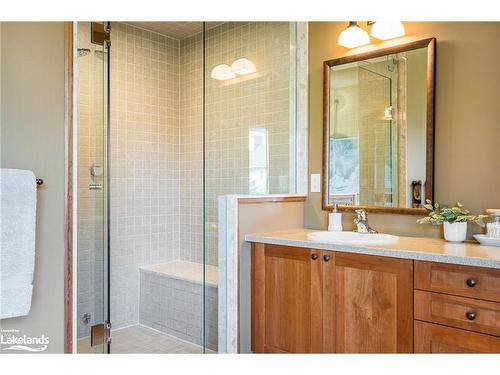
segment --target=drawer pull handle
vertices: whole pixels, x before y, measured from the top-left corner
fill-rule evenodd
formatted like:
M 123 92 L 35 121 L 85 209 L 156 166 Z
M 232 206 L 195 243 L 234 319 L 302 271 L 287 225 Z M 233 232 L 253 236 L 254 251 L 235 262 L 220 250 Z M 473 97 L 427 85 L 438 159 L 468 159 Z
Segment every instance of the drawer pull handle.
M 471 288 L 476 286 L 477 282 L 475 279 L 471 278 L 467 279 L 466 282 L 467 286 L 471 287 Z
M 475 320 L 476 316 L 476 313 L 474 312 L 470 312 L 472 311 L 466 313 L 466 315 L 467 319 L 472 321 Z
M 324 255 L 323 258 L 325 262 L 328 262 L 330 259 L 331 258 L 330 255 Z
M 314 260 L 318 259 L 318 254 L 315 253 L 311 255 L 311 258 Z

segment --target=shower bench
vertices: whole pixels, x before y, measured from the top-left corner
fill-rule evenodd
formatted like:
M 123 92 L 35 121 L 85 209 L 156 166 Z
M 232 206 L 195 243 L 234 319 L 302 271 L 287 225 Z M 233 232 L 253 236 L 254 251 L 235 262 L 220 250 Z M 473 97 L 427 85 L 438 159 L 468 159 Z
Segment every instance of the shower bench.
M 205 334 L 207 349 L 217 350 L 217 289 L 218 267 L 210 265 L 205 265 L 205 304 L 203 308 L 203 264 L 177 260 L 164 263 L 140 267 L 140 302 L 139 320 L 140 324 L 149 327 L 178 338 L 199 345 L 203 345 L 203 321 L 205 325 Z M 203 311 L 205 311 L 205 320 L 203 320 Z

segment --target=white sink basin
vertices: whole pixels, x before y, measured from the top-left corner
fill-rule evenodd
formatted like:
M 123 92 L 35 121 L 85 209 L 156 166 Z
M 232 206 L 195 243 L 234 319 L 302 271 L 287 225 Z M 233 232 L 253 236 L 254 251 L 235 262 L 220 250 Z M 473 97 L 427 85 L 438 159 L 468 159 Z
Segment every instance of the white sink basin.
M 307 238 L 313 241 L 343 245 L 358 245 L 362 246 L 385 245 L 393 245 L 399 243 L 399 237 L 393 235 L 378 233 L 361 233 L 345 231 L 320 231 L 307 234 Z

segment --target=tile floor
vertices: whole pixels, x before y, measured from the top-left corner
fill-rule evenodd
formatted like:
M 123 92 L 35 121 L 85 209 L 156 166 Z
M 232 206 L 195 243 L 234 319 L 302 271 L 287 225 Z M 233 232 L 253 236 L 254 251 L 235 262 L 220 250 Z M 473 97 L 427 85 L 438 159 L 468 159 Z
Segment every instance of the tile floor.
M 141 325 L 133 326 L 117 330 L 112 332 L 112 340 L 111 353 L 130 353 L 173 354 L 202 354 L 202 347 L 180 340 L 174 337 L 151 329 Z M 78 340 L 78 353 L 91 353 L 102 352 L 102 348 L 90 348 L 89 343 L 89 338 Z M 213 351 L 207 350 L 207 353 L 214 353 Z

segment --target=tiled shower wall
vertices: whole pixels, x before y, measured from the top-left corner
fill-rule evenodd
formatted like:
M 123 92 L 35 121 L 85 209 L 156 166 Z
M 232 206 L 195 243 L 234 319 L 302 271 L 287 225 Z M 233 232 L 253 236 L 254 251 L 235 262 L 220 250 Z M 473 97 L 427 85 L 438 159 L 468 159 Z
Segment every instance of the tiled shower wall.
M 202 196 L 203 142 L 202 124 L 203 106 L 203 56 L 202 33 L 180 40 L 180 111 L 181 115 L 180 126 L 180 177 L 181 181 L 180 204 L 182 208 L 179 219 L 181 227 L 180 236 L 180 259 L 199 263 L 203 261 L 202 247 L 203 241 L 202 232 L 203 218 L 202 214 L 203 206 Z M 216 261 L 209 264 L 217 265 Z
M 294 44 L 295 24 L 286 22 L 229 22 L 206 31 L 205 47 L 206 85 L 205 111 L 206 175 L 205 187 L 206 225 L 207 235 L 206 262 L 216 266 L 218 261 L 217 226 L 217 196 L 227 194 L 249 194 L 249 130 L 253 128 L 266 129 L 268 136 L 268 194 L 290 193 L 295 187 L 290 186 L 290 147 L 294 140 L 295 118 L 295 92 L 292 83 L 294 79 L 295 49 L 290 46 Z M 181 259 L 202 262 L 201 241 L 201 196 L 202 166 L 201 98 L 203 66 L 201 43 L 203 37 L 199 34 L 181 41 L 181 169 L 185 169 L 181 174 L 184 200 L 181 212 L 183 227 L 180 234 L 188 239 L 181 239 Z M 220 64 L 229 64 L 242 56 L 251 60 L 256 64 L 257 73 L 221 82 L 210 78 L 212 68 Z
M 112 176 L 111 185 L 111 315 L 114 328 L 138 323 L 139 310 L 139 266 L 160 263 L 179 258 L 179 214 L 180 210 L 179 139 L 179 41 L 124 24 L 114 23 L 112 27 L 111 70 L 111 150 Z
M 360 175 L 359 182 L 360 204 L 373 204 L 379 206 L 391 205 L 392 199 L 392 180 L 391 167 L 392 163 L 391 156 L 391 130 L 392 122 L 384 117 L 384 109 L 391 105 L 391 79 L 385 76 L 380 75 L 366 69 L 358 69 L 359 79 L 359 90 L 358 94 L 359 106 L 359 161 Z

